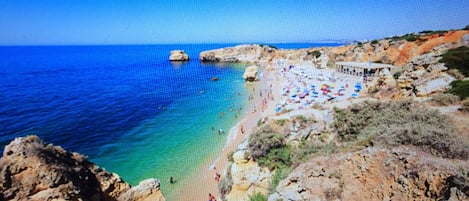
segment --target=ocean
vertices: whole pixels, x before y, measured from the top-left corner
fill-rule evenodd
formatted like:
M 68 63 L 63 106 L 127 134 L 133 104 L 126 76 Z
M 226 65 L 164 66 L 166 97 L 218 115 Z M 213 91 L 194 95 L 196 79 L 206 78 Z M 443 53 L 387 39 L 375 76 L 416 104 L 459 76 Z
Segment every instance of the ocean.
M 197 171 L 203 162 L 218 153 L 226 143 L 226 134 L 218 135 L 216 130 L 221 129 L 228 132 L 242 116 L 246 110 L 236 111 L 240 108 L 246 107 L 250 85 L 246 85 L 242 77 L 245 65 L 239 64 L 220 65 L 200 63 L 198 56 L 201 51 L 230 46 L 234 44 L 199 44 L 197 45 L 133 45 L 99 46 L 32 46 L 0 47 L 0 144 L 2 148 L 16 137 L 36 134 L 45 141 L 85 155 L 96 164 L 118 174 L 126 181 L 133 185 L 146 178 L 160 178 L 164 194 L 171 194 L 172 188 L 164 188 L 169 185 L 169 177 L 173 176 L 179 184 L 189 175 Z M 172 49 L 184 49 L 189 55 L 192 61 L 181 63 L 172 63 L 168 61 L 169 53 Z M 273 44 L 280 48 L 301 48 L 315 46 L 335 46 L 340 44 Z M 217 77 L 220 81 L 210 81 L 211 77 Z

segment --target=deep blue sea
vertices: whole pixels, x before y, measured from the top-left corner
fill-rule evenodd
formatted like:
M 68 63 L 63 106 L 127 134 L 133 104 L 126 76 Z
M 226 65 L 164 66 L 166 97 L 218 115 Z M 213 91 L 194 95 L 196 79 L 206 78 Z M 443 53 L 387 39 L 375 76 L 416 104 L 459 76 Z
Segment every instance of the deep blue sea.
M 201 51 L 230 46 L 234 44 L 211 44 L 209 45 L 163 45 L 109 46 L 42 46 L 0 47 L 0 144 L 2 148 L 16 137 L 34 134 L 39 136 L 45 141 L 88 156 L 90 160 L 105 168 L 118 174 L 132 184 L 137 184 L 140 180 L 151 177 L 160 178 L 165 186 L 169 175 L 182 179 L 197 169 L 203 161 L 220 150 L 226 141 L 226 136 L 219 136 L 212 131 L 211 127 L 228 131 L 241 116 L 229 111 L 230 107 L 245 107 L 249 89 L 242 80 L 243 65 L 230 65 L 200 64 L 198 56 Z M 174 49 L 184 49 L 189 55 L 192 61 L 185 63 L 172 63 L 168 61 L 169 52 Z M 334 46 L 339 44 L 273 44 L 280 48 L 301 48 L 315 46 Z M 219 82 L 209 81 L 213 77 L 219 77 Z M 220 117 L 220 112 L 225 112 L 226 116 Z

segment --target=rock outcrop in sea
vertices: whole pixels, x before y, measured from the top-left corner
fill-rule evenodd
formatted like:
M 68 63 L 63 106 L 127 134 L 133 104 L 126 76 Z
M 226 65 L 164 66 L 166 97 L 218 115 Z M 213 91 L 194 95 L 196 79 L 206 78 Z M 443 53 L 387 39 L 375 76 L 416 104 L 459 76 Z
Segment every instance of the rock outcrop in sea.
M 252 65 L 248 67 L 247 67 L 244 72 L 243 77 L 246 82 L 253 82 L 257 80 L 258 68 L 256 65 Z
M 161 201 L 165 200 L 160 189 L 160 184 L 158 180 L 154 179 L 148 179 L 143 181 L 137 186 L 132 187 L 120 178 L 117 174 L 111 173 L 89 161 L 83 155 L 73 152 L 69 152 L 58 146 L 54 146 L 51 144 L 45 144 L 36 136 L 18 137 L 4 148 L 3 156 L 0 160 L 0 200 L 68 200 L 113 201 L 148 201 L 152 200 Z
M 270 59 L 274 57 L 276 52 L 276 48 L 264 45 L 251 44 L 253 45 L 240 45 L 233 47 L 223 48 L 214 50 L 206 51 L 200 53 L 200 61 L 205 62 L 232 62 L 251 63 L 266 62 L 270 61 Z
M 182 50 L 172 50 L 170 53 L 170 55 L 169 60 L 172 61 L 189 61 L 189 57 L 188 54 L 187 54 Z

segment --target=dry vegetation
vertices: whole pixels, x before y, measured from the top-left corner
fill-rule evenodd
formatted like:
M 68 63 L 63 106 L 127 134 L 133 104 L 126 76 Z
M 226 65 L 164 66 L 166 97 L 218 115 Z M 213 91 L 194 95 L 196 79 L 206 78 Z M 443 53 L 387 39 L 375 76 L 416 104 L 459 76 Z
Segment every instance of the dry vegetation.
M 390 102 L 365 102 L 361 104 L 357 104 L 345 110 L 336 110 L 336 121 L 334 125 L 341 140 L 350 144 L 359 143 L 365 146 L 373 146 L 377 145 L 382 146 L 413 145 L 438 156 L 450 158 L 464 159 L 468 159 L 469 153 L 469 142 L 456 134 L 453 126 L 447 117 L 435 110 L 431 110 L 407 100 L 408 101 Z

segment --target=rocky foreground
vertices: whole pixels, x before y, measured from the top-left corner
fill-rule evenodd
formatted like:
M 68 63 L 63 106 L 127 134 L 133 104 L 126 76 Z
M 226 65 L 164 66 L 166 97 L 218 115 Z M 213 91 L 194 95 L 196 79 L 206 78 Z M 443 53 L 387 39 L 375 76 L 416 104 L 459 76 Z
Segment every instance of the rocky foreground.
M 36 136 L 30 136 L 17 138 L 4 148 L 3 156 L 0 160 L 0 200 L 79 200 L 102 201 L 116 201 L 120 200 L 125 201 L 161 201 L 165 200 L 160 189 L 160 184 L 158 180 L 154 179 L 143 180 L 138 186 L 132 187 L 117 175 L 97 166 L 78 153 L 71 153 L 58 146 L 54 146 L 50 144 L 45 144 Z

